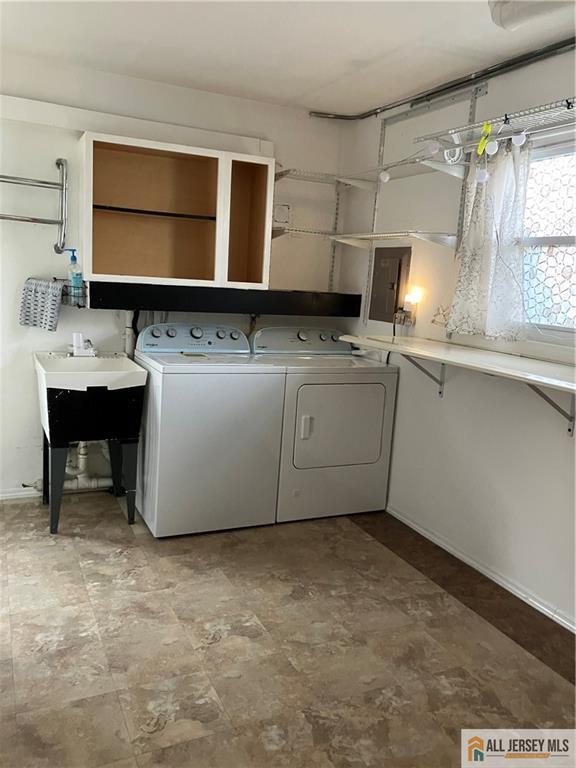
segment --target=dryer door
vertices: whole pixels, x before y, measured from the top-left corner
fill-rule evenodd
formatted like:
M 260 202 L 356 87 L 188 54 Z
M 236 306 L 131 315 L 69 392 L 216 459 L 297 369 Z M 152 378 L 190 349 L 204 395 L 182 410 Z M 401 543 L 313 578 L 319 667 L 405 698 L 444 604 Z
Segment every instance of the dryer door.
M 376 463 L 381 457 L 386 388 L 382 383 L 350 383 L 346 384 L 307 384 L 298 388 L 294 442 L 293 464 L 298 469 L 346 466 Z

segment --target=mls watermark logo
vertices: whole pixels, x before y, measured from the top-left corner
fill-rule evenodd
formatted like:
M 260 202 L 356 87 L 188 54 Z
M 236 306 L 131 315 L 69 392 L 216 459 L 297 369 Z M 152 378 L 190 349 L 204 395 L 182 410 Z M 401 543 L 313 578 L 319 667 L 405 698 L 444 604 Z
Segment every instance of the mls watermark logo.
M 461 730 L 461 768 L 478 768 L 485 766 L 492 768 L 508 768 L 512 765 L 516 768 L 537 768 L 542 765 L 548 768 L 574 768 L 576 764 L 576 731 L 572 729 L 525 729 L 519 730 L 496 729 L 492 730 Z

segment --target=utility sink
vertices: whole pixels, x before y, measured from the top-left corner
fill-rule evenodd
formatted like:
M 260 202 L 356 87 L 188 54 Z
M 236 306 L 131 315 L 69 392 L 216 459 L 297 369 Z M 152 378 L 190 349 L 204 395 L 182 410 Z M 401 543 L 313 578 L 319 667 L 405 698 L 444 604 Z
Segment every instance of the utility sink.
M 58 352 L 47 352 L 35 354 L 35 363 L 39 385 L 43 388 L 53 388 L 84 391 L 89 387 L 105 387 L 111 390 L 121 389 L 145 385 L 148 372 L 125 355 L 116 354 L 88 357 L 76 357 Z
M 148 372 L 124 354 L 105 354 L 97 356 L 71 356 L 64 352 L 42 352 L 34 354 L 37 374 L 41 421 L 45 433 L 51 444 L 55 440 L 65 443 L 81 440 L 122 439 L 137 438 L 139 433 L 144 389 Z

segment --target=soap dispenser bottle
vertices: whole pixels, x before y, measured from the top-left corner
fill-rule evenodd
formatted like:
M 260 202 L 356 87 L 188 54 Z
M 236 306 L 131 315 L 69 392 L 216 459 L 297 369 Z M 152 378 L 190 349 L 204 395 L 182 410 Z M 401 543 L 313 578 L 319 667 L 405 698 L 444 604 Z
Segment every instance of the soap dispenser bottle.
M 69 292 L 71 303 L 78 304 L 83 304 L 83 272 L 77 258 L 77 249 L 73 248 L 64 249 L 71 254 L 69 268 L 68 267 L 69 285 Z

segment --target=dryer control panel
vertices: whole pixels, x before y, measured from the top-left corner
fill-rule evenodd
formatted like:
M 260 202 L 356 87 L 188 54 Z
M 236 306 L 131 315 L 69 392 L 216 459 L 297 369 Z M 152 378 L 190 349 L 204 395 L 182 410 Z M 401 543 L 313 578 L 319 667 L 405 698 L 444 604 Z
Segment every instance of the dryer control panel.
M 257 330 L 250 338 L 250 343 L 253 353 L 288 354 L 292 353 L 301 355 L 316 354 L 333 355 L 337 354 L 350 355 L 353 351 L 350 343 L 339 341 L 344 332 L 335 329 L 317 328 L 295 326 L 293 327 L 267 327 Z
M 226 326 L 201 326 L 184 323 L 166 323 L 148 326 L 139 334 L 136 347 L 138 351 L 149 353 L 170 353 L 183 352 L 219 354 L 250 353 L 250 347 L 247 337 L 240 329 Z

